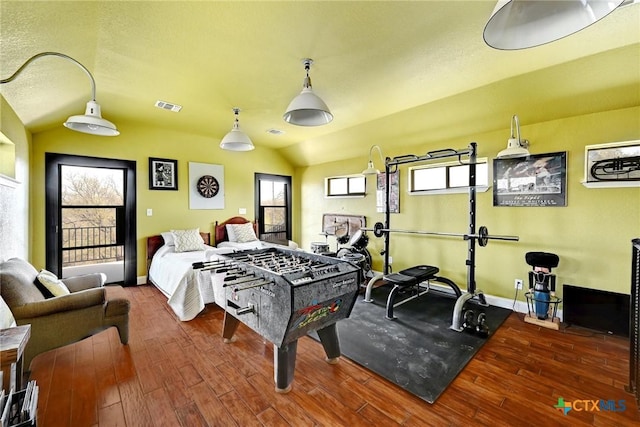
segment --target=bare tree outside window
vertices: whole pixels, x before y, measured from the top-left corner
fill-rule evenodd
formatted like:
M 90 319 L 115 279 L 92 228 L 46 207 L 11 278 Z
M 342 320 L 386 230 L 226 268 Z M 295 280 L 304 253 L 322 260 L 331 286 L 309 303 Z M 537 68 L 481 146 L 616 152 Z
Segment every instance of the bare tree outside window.
M 116 245 L 117 239 L 116 227 L 117 223 L 117 209 L 122 207 L 124 203 L 123 192 L 123 178 L 124 174 L 122 170 L 68 166 L 62 166 L 61 177 L 63 266 L 77 265 L 122 260 L 123 246 Z

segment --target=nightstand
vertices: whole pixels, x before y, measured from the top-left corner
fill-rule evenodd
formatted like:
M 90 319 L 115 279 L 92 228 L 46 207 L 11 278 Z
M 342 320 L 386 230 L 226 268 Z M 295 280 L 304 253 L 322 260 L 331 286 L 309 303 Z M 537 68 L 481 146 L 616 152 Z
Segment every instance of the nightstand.
M 2 371 L 2 386 L 7 394 L 11 388 L 15 391 L 20 391 L 22 386 L 23 366 L 23 353 L 30 336 L 31 325 L 23 325 L 0 330 L 0 363 Z

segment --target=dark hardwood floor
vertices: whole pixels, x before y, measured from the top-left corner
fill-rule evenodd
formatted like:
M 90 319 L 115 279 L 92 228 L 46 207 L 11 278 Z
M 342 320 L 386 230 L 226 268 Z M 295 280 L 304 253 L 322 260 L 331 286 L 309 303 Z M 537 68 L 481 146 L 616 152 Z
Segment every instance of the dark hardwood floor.
M 151 285 L 122 289 L 131 302 L 130 345 L 122 346 L 113 328 L 81 342 L 40 355 L 32 361 L 30 377 L 40 386 L 37 426 L 130 426 L 433 426 L 489 425 L 494 426 L 623 426 L 640 425 L 640 415 L 633 396 L 623 389 L 628 383 L 628 340 L 572 328 L 554 331 L 524 323 L 521 315 L 513 313 L 498 330 L 493 332 L 486 344 L 434 404 L 428 404 L 345 358 L 336 365 L 325 364 L 321 345 L 308 337 L 299 340 L 295 379 L 291 393 L 279 394 L 274 391 L 272 345 L 244 326 L 239 327 L 234 344 L 223 344 L 221 337 L 223 311 L 211 304 L 195 319 L 189 322 L 179 322 L 168 307 L 164 296 Z M 565 402 L 604 400 L 625 401 L 625 411 L 594 411 L 592 404 L 581 405 L 564 415 L 555 408 L 561 396 Z

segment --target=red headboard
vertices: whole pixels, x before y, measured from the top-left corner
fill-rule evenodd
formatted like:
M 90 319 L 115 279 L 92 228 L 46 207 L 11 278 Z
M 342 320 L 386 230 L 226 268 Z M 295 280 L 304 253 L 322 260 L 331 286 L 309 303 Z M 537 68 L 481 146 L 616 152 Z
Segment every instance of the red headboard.
M 235 216 L 237 217 L 232 217 L 221 223 L 215 222 L 214 233 L 214 246 L 221 242 L 228 241 L 228 238 L 226 230 L 226 224 L 243 224 L 252 222 L 243 217 Z M 258 229 L 257 222 L 253 221 L 253 227 L 257 237 L 258 235 Z

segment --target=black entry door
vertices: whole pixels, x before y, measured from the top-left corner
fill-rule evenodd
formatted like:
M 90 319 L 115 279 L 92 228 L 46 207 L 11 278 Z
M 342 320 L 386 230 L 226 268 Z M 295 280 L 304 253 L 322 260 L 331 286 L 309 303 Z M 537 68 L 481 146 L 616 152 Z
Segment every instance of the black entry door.
M 131 161 L 46 153 L 46 261 L 47 269 L 62 277 L 75 274 L 67 272 L 81 272 L 100 271 L 107 272 L 109 282 L 116 282 L 131 286 L 136 284 L 137 266 L 136 245 L 135 162 Z

